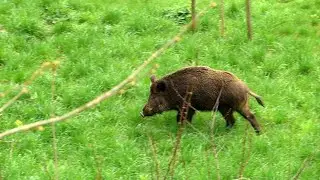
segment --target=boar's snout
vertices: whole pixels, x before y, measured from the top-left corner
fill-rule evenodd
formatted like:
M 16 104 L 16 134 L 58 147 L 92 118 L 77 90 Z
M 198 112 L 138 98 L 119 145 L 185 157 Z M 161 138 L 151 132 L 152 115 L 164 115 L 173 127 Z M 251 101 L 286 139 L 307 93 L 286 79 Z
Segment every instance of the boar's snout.
M 144 107 L 142 112 L 140 112 L 140 115 L 143 117 L 147 116 L 151 116 L 155 113 L 153 113 L 153 109 L 150 107 L 146 106 Z

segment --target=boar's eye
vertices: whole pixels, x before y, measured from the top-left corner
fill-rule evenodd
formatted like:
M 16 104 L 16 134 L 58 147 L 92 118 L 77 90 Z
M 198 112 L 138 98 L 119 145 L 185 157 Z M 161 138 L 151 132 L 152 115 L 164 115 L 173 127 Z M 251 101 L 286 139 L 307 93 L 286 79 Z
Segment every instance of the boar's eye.
M 166 90 L 167 86 L 165 82 L 163 81 L 159 81 L 156 86 L 157 90 L 157 91 L 162 92 Z

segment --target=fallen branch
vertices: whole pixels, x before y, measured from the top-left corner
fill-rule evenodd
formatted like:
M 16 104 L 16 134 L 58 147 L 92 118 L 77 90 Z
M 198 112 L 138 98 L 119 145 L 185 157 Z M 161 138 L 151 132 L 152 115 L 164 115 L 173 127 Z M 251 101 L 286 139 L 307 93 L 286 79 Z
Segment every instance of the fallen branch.
M 122 88 L 133 80 L 134 80 L 137 75 L 153 60 L 174 44 L 181 40 L 181 35 L 188 31 L 192 23 L 190 23 L 185 26 L 182 29 L 177 35 L 155 52 L 142 64 L 131 74 L 124 80 L 110 90 L 96 97 L 96 98 L 89 102 L 63 115 L 45 120 L 43 120 L 16 128 L 11 129 L 4 132 L 0 134 L 0 139 L 1 139 L 6 136 L 14 134 L 19 132 L 26 131 L 27 131 L 36 127 L 46 125 L 51 123 L 60 122 L 75 116 L 81 112 L 90 108 L 94 107 L 98 104 L 102 102 L 104 100 L 118 93 L 118 91 L 122 89 Z M 200 12 L 196 17 L 196 19 L 197 19 L 203 15 L 207 10 Z M 210 5 L 210 6 L 211 8 L 216 6 Z

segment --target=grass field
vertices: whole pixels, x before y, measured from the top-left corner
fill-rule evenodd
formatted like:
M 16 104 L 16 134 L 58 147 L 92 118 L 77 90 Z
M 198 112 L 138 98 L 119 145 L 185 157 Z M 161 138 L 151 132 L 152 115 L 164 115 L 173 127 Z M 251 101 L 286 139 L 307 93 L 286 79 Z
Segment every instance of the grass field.
M 250 143 L 246 153 L 250 155 L 243 176 L 252 179 L 289 179 L 295 176 L 303 162 L 307 157 L 306 165 L 299 179 L 319 179 L 320 175 L 320 23 L 320 0 L 263 0 L 252 2 L 252 13 L 254 37 L 250 43 L 247 39 L 246 32 L 244 0 L 226 1 L 225 7 L 226 19 L 226 36 L 222 39 L 219 34 L 219 7 L 211 10 L 201 19 L 195 33 L 188 32 L 180 42 L 152 63 L 160 65 L 155 74 L 160 77 L 183 67 L 193 65 L 203 65 L 232 72 L 245 81 L 251 89 L 263 97 L 266 107 L 262 108 L 252 98 L 251 106 L 263 128 L 264 133 L 257 137 L 252 130 L 249 126 Z M 46 61 L 54 61 L 58 59 L 61 63 L 57 72 L 55 114 L 61 115 L 89 101 L 98 95 L 108 90 L 125 78 L 148 57 L 177 33 L 181 27 L 189 21 L 189 1 L 177 0 L 130 0 L 96 1 L 64 0 L 53 1 L 47 0 L 1 0 L 0 5 L 0 93 L 23 83 Z M 151 66 L 138 76 L 135 86 L 129 88 L 122 94 L 113 97 L 97 106 L 67 121 L 56 125 L 58 153 L 58 174 L 61 179 L 99 179 L 99 175 L 106 179 L 149 179 L 156 178 L 156 169 L 149 140 L 150 135 L 156 145 L 161 177 L 165 176 L 171 156 L 177 130 L 175 112 L 169 112 L 142 120 L 139 113 L 148 99 L 150 81 L 149 78 Z M 174 179 L 216 179 L 218 171 L 223 179 L 236 179 L 239 175 L 245 131 L 248 122 L 238 115 L 236 125 L 232 130 L 227 131 L 222 117 L 218 113 L 214 134 L 220 169 L 216 170 L 215 161 L 210 144 L 206 139 L 210 139 L 209 124 L 213 114 L 209 112 L 200 112 L 195 117 L 193 125 L 198 131 L 188 126 L 183 134 Z M 51 126 L 45 126 L 44 132 L 35 130 L 6 137 L 0 141 L 0 179 L 54 179 L 54 164 Z M 52 74 L 48 71 L 30 85 L 30 93 L 23 96 L 11 106 L 0 114 L 0 132 L 17 127 L 17 120 L 26 124 L 50 117 L 51 101 L 51 86 Z M 209 0 L 198 1 L 197 10 L 208 8 Z M 19 90 L 15 90 L 7 96 L 0 99 L 1 106 L 16 94 Z

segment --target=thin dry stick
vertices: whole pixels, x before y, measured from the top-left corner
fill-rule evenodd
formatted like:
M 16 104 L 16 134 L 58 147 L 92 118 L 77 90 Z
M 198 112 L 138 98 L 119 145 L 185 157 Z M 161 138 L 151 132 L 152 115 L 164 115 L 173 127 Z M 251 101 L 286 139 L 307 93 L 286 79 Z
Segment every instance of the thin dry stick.
M 93 150 L 93 154 L 97 170 L 96 171 L 95 180 L 103 180 L 102 172 L 102 168 L 103 160 L 102 156 L 99 156 L 97 155 L 95 147 L 92 145 Z
M 252 138 L 253 136 L 249 131 L 248 129 L 248 135 L 247 133 L 248 137 L 247 136 L 248 140 L 247 151 L 246 149 L 247 153 L 246 157 L 243 167 L 243 173 L 245 169 L 245 168 L 248 164 L 250 159 L 252 144 Z M 249 127 L 248 123 L 247 126 Z M 243 177 L 244 176 L 240 177 L 243 178 Z
M 182 29 L 177 35 L 155 52 L 142 64 L 131 74 L 124 80 L 122 82 L 115 86 L 110 90 L 100 95 L 91 101 L 65 114 L 61 116 L 56 117 L 45 120 L 43 120 L 33 123 L 16 128 L 8 130 L 0 134 L 0 139 L 1 139 L 6 136 L 14 134 L 19 132 L 26 131 L 36 127 L 49 124 L 55 122 L 59 122 L 64 121 L 67 119 L 75 116 L 81 112 L 88 109 L 93 107 L 100 103 L 104 100 L 116 94 L 120 90 L 127 84 L 131 82 L 150 62 L 156 58 L 161 54 L 167 49 L 179 41 L 180 41 L 182 35 L 190 28 L 191 24 L 192 23 L 190 23 L 185 26 Z M 203 15 L 206 11 L 203 11 L 197 15 L 197 19 Z M 211 5 L 210 8 L 216 7 Z
M 57 180 L 59 179 L 59 175 L 58 158 L 57 146 L 56 133 L 56 127 L 54 121 L 52 124 L 52 141 L 54 157 L 54 179 Z M 56 89 L 55 82 L 57 74 L 56 69 L 57 69 L 57 65 L 54 65 L 52 68 L 52 72 L 53 78 L 52 76 L 51 91 L 52 91 L 51 96 L 52 103 L 51 104 L 51 118 L 54 118 L 55 116 L 55 95 Z
M 201 136 L 211 144 L 213 152 L 215 158 L 215 162 L 217 171 L 217 179 L 221 179 L 220 172 L 220 168 L 218 158 L 218 154 L 217 149 L 214 143 L 214 141 L 213 130 L 215 125 L 216 113 L 215 113 L 218 107 L 220 98 L 221 97 L 222 89 L 224 88 L 221 88 L 218 95 L 217 99 L 213 108 L 213 121 L 210 127 L 211 137 L 210 135 L 210 140 L 206 138 L 206 137 L 203 133 L 193 126 L 190 122 L 186 121 L 188 125 L 198 132 Z M 183 98 L 174 86 L 173 82 L 171 81 L 170 81 L 172 86 L 174 90 L 178 96 L 178 97 L 182 98 L 183 102 L 188 104 L 188 108 L 191 108 L 196 111 L 198 110 L 194 108 L 194 107 Z
M 182 107 L 180 111 L 180 116 L 179 123 L 180 125 L 176 136 L 176 140 L 173 150 L 172 156 L 170 162 L 169 160 L 168 169 L 166 175 L 164 178 L 165 180 L 170 172 L 171 179 L 172 178 L 173 178 L 175 166 L 175 164 L 177 157 L 178 150 L 180 149 L 181 140 L 183 131 L 185 126 L 186 118 L 189 108 L 189 106 L 191 99 L 193 89 L 194 88 L 190 86 L 188 89 L 184 99 Z
M 10 144 L 10 147 L 9 158 L 11 162 L 12 160 L 14 147 L 15 142 L 13 140 Z
M 177 157 L 178 151 L 180 148 L 182 134 L 184 130 L 184 125 L 182 124 L 180 124 L 179 127 L 176 137 L 176 141 L 173 149 L 172 156 L 170 160 L 168 165 L 168 169 L 165 177 L 163 178 L 166 179 L 168 174 L 170 173 L 171 178 L 173 178 L 175 166 L 175 164 Z M 185 117 L 184 115 L 183 117 Z M 183 119 L 182 121 L 184 121 Z
M 159 162 L 157 156 L 157 152 L 156 145 L 154 141 L 151 136 L 152 135 L 148 135 L 151 148 L 152 148 L 152 153 L 154 161 L 156 168 L 156 179 L 159 180 L 160 178 L 160 167 Z
M 209 153 L 207 149 L 205 153 L 207 164 L 207 169 L 208 179 L 214 179 L 212 178 L 211 177 L 211 173 L 210 168 L 211 170 L 209 155 Z
M 192 31 L 195 31 L 196 27 L 196 9 L 195 11 L 196 4 L 196 0 L 191 0 L 191 7 L 192 21 L 192 26 L 191 27 Z
M 173 89 L 179 98 L 182 98 L 180 99 L 184 102 L 182 103 L 186 103 L 188 104 L 189 108 L 190 108 L 197 112 L 198 110 L 191 105 L 191 103 L 187 103 L 185 99 L 184 99 L 175 87 L 174 83 L 172 83 L 174 82 L 170 80 L 171 85 Z M 200 134 L 206 141 L 212 145 L 213 145 L 211 141 L 211 140 L 208 139 L 205 134 L 204 134 L 191 123 L 189 121 L 185 121 L 189 126 Z M 221 93 L 219 91 L 219 93 L 221 97 Z
M 103 180 L 102 172 L 101 163 L 99 162 L 97 164 L 98 167 L 97 168 L 96 177 L 95 175 L 95 180 Z M 95 160 L 97 161 L 102 161 L 100 160 Z
M 225 35 L 225 19 L 224 4 L 224 0 L 220 0 L 220 33 L 221 37 L 224 37 Z
M 46 62 L 42 64 L 40 68 L 35 71 L 28 80 L 23 83 L 21 91 L 14 97 L 5 104 L 0 108 L 0 113 L 2 112 L 16 101 L 24 94 L 28 93 L 27 85 L 28 87 L 37 77 L 41 76 L 44 70 L 53 65 L 54 64 L 50 62 Z M 13 90 L 17 89 L 17 87 L 12 88 L 14 89 L 9 90 L 1 95 L 1 97 L 3 97 L 10 93 Z
M 172 80 L 170 80 L 170 82 L 172 86 L 173 89 L 179 98 L 182 98 L 180 99 L 184 102 L 182 103 L 186 103 L 186 99 L 185 101 L 185 98 L 181 96 L 181 95 L 175 87 L 175 86 Z M 193 109 L 195 111 L 199 111 L 197 109 L 193 107 L 190 103 L 187 103 L 189 106 L 189 108 Z
M 19 88 L 20 86 L 21 85 L 17 85 L 13 87 L 14 88 L 9 89 L 4 92 L 0 93 L 0 98 L 7 96 L 9 93 Z
M 311 155 L 304 159 L 304 160 L 299 169 L 295 175 L 292 179 L 292 180 L 296 180 L 299 179 L 300 176 L 304 170 L 305 169 L 312 158 L 313 156 L 313 154 Z
M 251 12 L 251 0 L 246 0 L 246 13 L 247 29 L 247 35 L 249 40 L 252 40 L 253 33 L 252 31 L 252 27 Z
M 212 121 L 210 125 L 210 137 L 212 148 L 213 154 L 215 158 L 215 162 L 217 174 L 217 179 L 219 180 L 221 179 L 220 170 L 219 162 L 218 157 L 217 148 L 215 144 L 214 134 L 213 133 L 216 120 L 216 112 L 218 108 L 221 95 L 222 94 L 223 86 L 222 87 L 220 90 L 214 106 L 213 105 L 212 116 L 213 116 Z
M 243 174 L 245 169 L 246 163 L 247 162 L 246 159 L 246 149 L 247 151 L 246 145 L 248 134 L 248 132 L 249 126 L 247 122 L 246 126 L 245 133 L 242 144 L 242 154 L 241 163 L 239 171 L 239 175 L 238 179 L 243 179 Z
M 0 113 L 2 112 L 11 105 L 24 94 L 28 93 L 28 89 L 25 87 L 23 87 L 21 91 L 15 96 L 6 103 L 0 108 Z
M 182 165 L 183 167 L 185 172 L 189 172 L 190 170 L 189 171 L 186 165 L 186 161 L 184 160 L 182 161 Z M 185 178 L 183 179 L 187 180 L 190 179 L 188 175 L 190 173 L 185 173 Z M 191 163 L 192 162 L 188 163 L 191 164 Z

